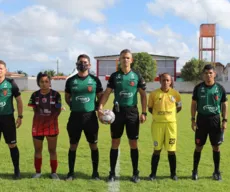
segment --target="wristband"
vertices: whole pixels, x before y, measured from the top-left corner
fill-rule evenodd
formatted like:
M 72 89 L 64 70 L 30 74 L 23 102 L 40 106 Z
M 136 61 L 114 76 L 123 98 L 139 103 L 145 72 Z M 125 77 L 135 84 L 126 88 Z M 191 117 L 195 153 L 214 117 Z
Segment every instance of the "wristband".
M 147 116 L 147 112 L 142 112 L 142 116 L 143 115 Z
M 18 118 L 23 119 L 23 115 L 18 115 Z

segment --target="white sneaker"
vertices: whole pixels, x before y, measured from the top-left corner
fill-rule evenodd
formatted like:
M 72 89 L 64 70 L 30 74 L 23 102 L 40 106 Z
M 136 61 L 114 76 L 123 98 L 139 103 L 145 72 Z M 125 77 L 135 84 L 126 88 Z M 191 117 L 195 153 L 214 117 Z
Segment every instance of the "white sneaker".
M 36 173 L 31 177 L 34 178 L 40 178 L 42 174 L 40 173 Z
M 52 179 L 56 180 L 60 180 L 59 175 L 58 177 L 57 173 L 52 173 L 51 176 Z

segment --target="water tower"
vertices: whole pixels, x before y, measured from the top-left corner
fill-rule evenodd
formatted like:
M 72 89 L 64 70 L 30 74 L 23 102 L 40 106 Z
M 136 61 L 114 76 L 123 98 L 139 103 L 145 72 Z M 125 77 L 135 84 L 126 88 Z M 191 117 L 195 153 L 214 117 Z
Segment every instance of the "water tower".
M 213 63 L 215 63 L 216 57 L 216 24 L 201 24 L 200 27 L 199 45 L 199 59 L 201 60 L 205 59 L 203 57 L 203 52 L 206 51 L 211 52 L 211 57 L 210 61 Z M 211 47 L 204 47 L 204 39 L 211 40 L 208 42 L 212 42 L 208 44 Z

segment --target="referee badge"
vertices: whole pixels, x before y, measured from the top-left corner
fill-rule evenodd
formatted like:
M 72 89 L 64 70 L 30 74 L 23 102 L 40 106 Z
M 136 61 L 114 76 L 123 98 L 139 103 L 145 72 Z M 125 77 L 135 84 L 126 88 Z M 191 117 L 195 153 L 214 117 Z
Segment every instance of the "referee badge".
M 92 86 L 88 86 L 88 91 L 91 92 L 92 90 Z
M 3 89 L 3 91 L 2 91 L 4 96 L 6 96 L 8 92 L 7 93 L 7 89 Z

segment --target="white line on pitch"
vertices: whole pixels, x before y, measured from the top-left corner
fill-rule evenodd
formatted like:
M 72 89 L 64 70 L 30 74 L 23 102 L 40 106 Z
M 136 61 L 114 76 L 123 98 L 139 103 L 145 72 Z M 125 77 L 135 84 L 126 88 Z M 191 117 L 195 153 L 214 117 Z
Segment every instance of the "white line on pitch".
M 108 192 L 119 192 L 120 190 L 120 185 L 119 180 L 116 179 L 115 182 L 108 182 Z M 119 149 L 117 161 L 116 166 L 116 172 L 115 170 L 116 174 L 116 178 L 119 178 L 120 174 L 120 149 Z

